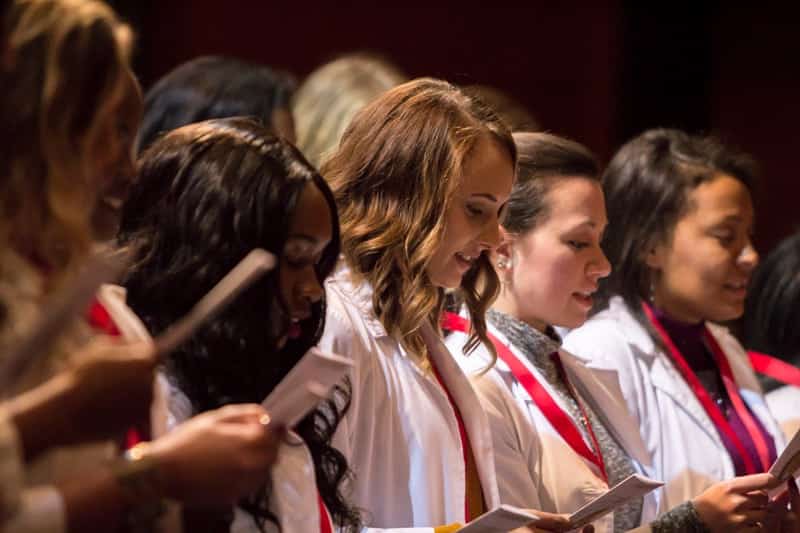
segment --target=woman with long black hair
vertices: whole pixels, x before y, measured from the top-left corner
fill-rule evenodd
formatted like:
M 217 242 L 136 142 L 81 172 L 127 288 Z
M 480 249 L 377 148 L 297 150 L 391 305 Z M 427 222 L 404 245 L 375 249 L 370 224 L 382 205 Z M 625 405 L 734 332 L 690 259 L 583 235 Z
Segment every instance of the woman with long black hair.
M 262 402 L 310 347 L 316 345 L 324 326 L 324 292 L 320 284 L 333 269 L 339 253 L 338 217 L 332 194 L 322 178 L 289 143 L 274 136 L 252 120 L 240 118 L 207 121 L 180 128 L 159 139 L 143 154 L 139 179 L 132 191 L 121 221 L 120 244 L 134 248 L 135 264 L 126 281 L 129 302 L 153 333 L 157 335 L 183 314 L 253 248 L 262 247 L 279 258 L 277 267 L 167 359 L 165 373 L 171 387 L 170 410 L 171 423 L 233 402 Z M 358 517 L 339 491 L 349 469 L 344 457 L 330 445 L 330 439 L 350 401 L 346 384 L 293 428 L 273 470 L 271 483 L 240 503 L 233 522 L 233 531 L 305 531 L 357 530 Z

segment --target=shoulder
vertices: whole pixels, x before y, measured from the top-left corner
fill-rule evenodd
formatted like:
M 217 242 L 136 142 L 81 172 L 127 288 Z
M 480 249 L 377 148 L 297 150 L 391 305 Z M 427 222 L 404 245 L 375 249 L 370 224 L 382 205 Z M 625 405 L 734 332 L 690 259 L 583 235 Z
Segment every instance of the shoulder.
M 581 327 L 571 330 L 566 337 L 563 344 L 564 349 L 577 357 L 598 364 L 606 363 L 617 365 L 622 357 L 632 358 L 641 355 L 652 354 L 655 349 L 655 345 L 646 330 L 636 319 L 625 303 L 619 298 L 615 297 L 611 300 L 609 308 L 592 317 Z

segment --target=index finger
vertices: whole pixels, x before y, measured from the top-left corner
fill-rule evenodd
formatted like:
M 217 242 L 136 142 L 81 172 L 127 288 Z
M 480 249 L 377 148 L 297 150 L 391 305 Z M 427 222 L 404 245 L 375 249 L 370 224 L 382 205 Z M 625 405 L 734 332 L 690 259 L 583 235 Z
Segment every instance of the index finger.
M 756 490 L 763 490 L 773 488 L 782 482 L 770 473 L 760 473 L 745 476 L 741 476 L 733 479 L 728 482 L 728 486 L 731 491 L 739 493 L 744 493 Z
M 566 515 L 549 513 L 536 510 L 531 510 L 532 513 L 536 515 L 539 519 L 527 525 L 527 527 L 537 530 L 567 531 L 570 527 L 569 517 Z

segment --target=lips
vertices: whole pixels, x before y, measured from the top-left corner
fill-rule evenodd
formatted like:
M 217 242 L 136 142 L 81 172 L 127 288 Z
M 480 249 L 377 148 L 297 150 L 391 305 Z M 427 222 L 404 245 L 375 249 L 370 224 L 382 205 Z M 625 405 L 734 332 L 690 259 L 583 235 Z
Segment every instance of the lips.
M 723 284 L 724 289 L 734 296 L 737 300 L 742 300 L 746 297 L 747 291 L 748 282 L 731 282 Z
M 299 338 L 302 333 L 302 329 L 299 322 L 292 321 L 289 326 L 287 333 L 288 338 L 295 339 Z
M 585 307 L 589 307 L 590 308 L 593 304 L 593 294 L 596 292 L 597 288 L 595 287 L 588 290 L 577 291 L 572 294 L 573 298 L 580 304 Z
M 456 260 L 457 264 L 464 270 L 470 269 L 479 255 L 469 255 L 465 253 L 461 252 L 454 253 Z

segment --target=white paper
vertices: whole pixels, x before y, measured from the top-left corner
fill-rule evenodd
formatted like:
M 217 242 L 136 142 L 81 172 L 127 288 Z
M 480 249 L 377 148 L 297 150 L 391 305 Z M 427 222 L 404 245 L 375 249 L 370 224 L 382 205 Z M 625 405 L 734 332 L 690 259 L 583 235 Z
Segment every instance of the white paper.
M 172 325 L 154 341 L 157 353 L 162 357 L 170 352 L 186 340 L 203 324 L 223 310 L 240 293 L 265 274 L 274 268 L 276 261 L 274 255 L 262 249 L 253 250 L 237 264 L 234 268 L 194 305 L 192 309 L 183 317 Z
M 786 447 L 769 470 L 768 472 L 783 482 L 792 477 L 800 468 L 800 430 L 795 434 Z
M 466 525 L 457 531 L 457 533 L 505 533 L 524 526 L 538 520 L 538 517 L 522 509 L 508 505 L 502 505 L 493 510 L 483 514 Z
M 352 363 L 349 359 L 333 354 L 325 353 L 316 348 L 311 348 L 289 372 L 262 403 L 273 423 L 289 428 L 293 427 L 323 399 L 327 397 L 333 387 L 343 379 L 348 370 L 352 367 Z
M 11 350 L 6 354 L 0 369 L 0 390 L 3 394 L 8 393 L 14 382 L 39 360 L 48 356 L 53 342 L 79 317 L 84 313 L 102 283 L 115 281 L 129 263 L 130 255 L 127 251 L 121 250 L 110 254 L 101 253 L 91 257 L 80 272 L 55 294 L 48 298 L 41 308 L 43 312 L 31 326 L 11 344 Z
M 572 528 L 578 529 L 598 519 L 629 501 L 640 497 L 665 484 L 662 482 L 634 474 L 619 483 L 600 496 L 589 502 L 572 514 L 569 518 Z

